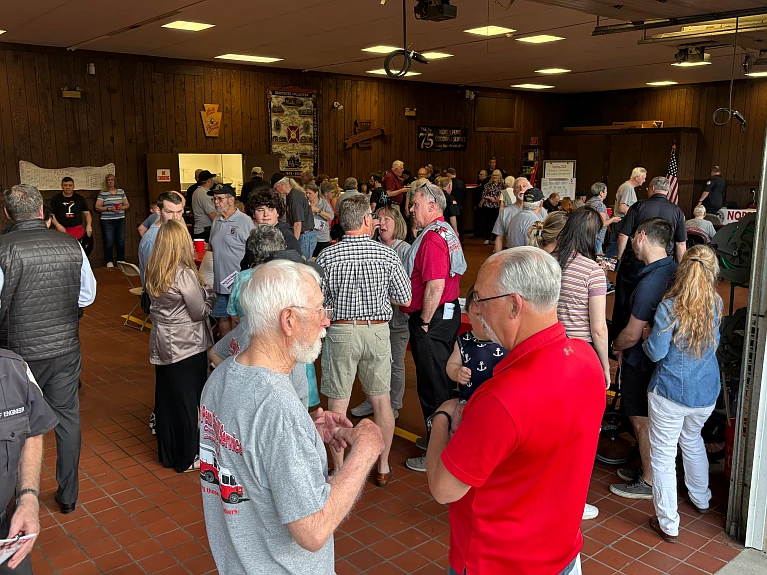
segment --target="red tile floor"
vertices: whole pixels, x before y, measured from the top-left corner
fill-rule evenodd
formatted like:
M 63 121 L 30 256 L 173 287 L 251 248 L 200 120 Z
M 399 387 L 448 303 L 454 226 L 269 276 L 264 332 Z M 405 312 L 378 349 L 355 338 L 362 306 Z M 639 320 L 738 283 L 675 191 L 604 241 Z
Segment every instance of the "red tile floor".
M 53 499 L 55 488 L 55 441 L 52 434 L 46 437 L 41 500 L 41 535 L 32 556 L 36 575 L 112 573 L 129 574 L 195 574 L 216 573 L 205 532 L 198 476 L 163 469 L 156 460 L 156 445 L 147 423 L 153 404 L 154 371 L 148 362 L 148 331 L 140 332 L 122 326 L 121 316 L 135 303 L 120 272 L 97 269 L 99 296 L 82 319 L 81 332 L 83 361 L 81 403 L 83 449 L 80 468 L 81 488 L 77 511 L 61 516 Z M 666 572 L 678 575 L 715 572 L 742 549 L 723 533 L 727 488 L 721 464 L 712 468 L 713 512 L 699 518 L 687 503 L 681 503 L 682 527 L 679 544 L 662 543 L 646 524 L 653 507 L 649 501 L 633 502 L 608 495 L 608 484 L 618 481 L 613 468 L 596 464 L 587 501 L 601 508 L 598 519 L 584 522 L 583 570 L 585 574 L 620 573 L 629 574 Z M 447 508 L 431 500 L 424 475 L 406 470 L 404 460 L 419 453 L 412 443 L 396 436 L 391 455 L 396 478 L 385 490 L 368 483 L 358 505 L 336 534 L 337 574 L 446 574 L 449 537 Z M 397 424 L 419 435 L 423 432 L 416 395 L 412 361 L 408 358 L 407 404 Z M 489 250 L 477 242 L 467 242 L 471 278 Z

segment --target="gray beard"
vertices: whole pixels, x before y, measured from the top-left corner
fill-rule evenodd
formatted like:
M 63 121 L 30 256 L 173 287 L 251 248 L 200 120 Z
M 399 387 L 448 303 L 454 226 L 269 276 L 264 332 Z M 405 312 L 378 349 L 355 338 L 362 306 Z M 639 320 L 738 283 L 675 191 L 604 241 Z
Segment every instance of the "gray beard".
M 485 321 L 484 317 L 480 316 L 479 315 L 479 319 L 483 327 L 486 331 L 491 340 L 498 345 L 502 345 L 498 337 Z
M 323 328 L 317 340 L 308 345 L 305 345 L 298 341 L 294 341 L 291 347 L 291 358 L 298 363 L 310 364 L 314 362 L 320 354 L 322 349 L 322 340 L 326 334 L 326 330 Z

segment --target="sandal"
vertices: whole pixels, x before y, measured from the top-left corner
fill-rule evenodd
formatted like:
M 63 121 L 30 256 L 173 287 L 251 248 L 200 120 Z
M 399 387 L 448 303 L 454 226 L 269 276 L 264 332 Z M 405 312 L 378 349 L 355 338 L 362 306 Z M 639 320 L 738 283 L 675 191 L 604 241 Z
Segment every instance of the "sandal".
M 186 470 L 185 469 L 184 473 L 191 473 L 189 472 L 199 471 L 200 467 L 200 460 L 199 455 L 196 455 L 191 466 Z

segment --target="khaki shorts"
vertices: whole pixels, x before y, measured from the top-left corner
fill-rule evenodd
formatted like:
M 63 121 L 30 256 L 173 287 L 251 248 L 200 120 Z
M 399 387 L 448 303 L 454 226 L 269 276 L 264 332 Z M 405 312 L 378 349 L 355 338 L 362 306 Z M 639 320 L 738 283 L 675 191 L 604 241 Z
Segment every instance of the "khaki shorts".
M 322 353 L 322 374 L 321 391 L 323 395 L 333 399 L 345 399 L 350 398 L 355 376 L 358 375 L 364 392 L 371 396 L 389 394 L 391 371 L 391 350 L 388 323 L 368 325 L 365 321 L 355 324 L 333 324 L 328 327 Z

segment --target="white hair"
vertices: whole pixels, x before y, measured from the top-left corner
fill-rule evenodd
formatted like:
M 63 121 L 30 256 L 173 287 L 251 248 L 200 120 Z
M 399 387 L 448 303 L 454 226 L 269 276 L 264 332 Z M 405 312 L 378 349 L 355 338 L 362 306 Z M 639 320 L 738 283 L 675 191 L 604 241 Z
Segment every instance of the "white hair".
M 538 209 L 542 206 L 543 202 L 543 200 L 539 200 L 541 201 L 531 202 L 523 202 L 523 209 L 526 210 L 531 210 L 533 211 Z
M 404 164 L 402 161 L 398 160 L 395 160 L 392 165 L 392 169 L 404 168 Z
M 492 256 L 486 261 L 498 260 L 497 286 L 500 294 L 514 293 L 519 295 L 531 308 L 536 313 L 540 314 L 549 312 L 556 309 L 559 300 L 561 281 L 561 269 L 556 259 L 542 249 L 530 246 L 507 249 Z
M 248 319 L 249 332 L 252 338 L 264 336 L 277 331 L 280 327 L 280 314 L 288 307 L 307 306 L 309 294 L 305 283 L 313 281 L 320 286 L 320 278 L 316 271 L 305 264 L 284 260 L 273 260 L 255 268 L 251 277 L 242 288 L 240 294 L 240 304 Z
M 507 189 L 509 188 L 513 188 L 514 184 L 516 180 L 513 176 L 507 176 L 504 181 L 504 184 Z
M 438 207 L 440 212 L 444 214 L 447 204 L 446 198 L 442 189 L 430 183 L 426 180 L 427 183 L 417 186 L 414 195 L 420 195 L 426 202 L 434 202 Z M 424 189 L 428 187 L 428 190 Z
M 636 167 L 632 170 L 631 177 L 632 178 L 636 178 L 647 173 L 646 169 L 642 167 Z
M 275 188 L 279 185 L 286 185 L 292 187 L 291 183 L 291 179 L 286 176 L 277 181 L 274 185 L 274 189 Z
M 706 212 L 706 208 L 702 205 L 696 205 L 696 206 L 693 210 L 693 215 L 697 217 L 700 216 L 705 216 Z

